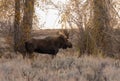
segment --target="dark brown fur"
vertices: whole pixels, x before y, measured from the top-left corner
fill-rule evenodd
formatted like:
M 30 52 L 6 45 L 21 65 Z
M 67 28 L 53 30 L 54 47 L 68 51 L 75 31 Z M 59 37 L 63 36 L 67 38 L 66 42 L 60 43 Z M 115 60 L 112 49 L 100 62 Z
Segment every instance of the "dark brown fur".
M 72 43 L 68 41 L 69 40 L 62 35 L 58 35 L 60 36 L 53 37 L 49 36 L 43 39 L 37 39 L 33 38 L 25 42 L 25 47 L 28 54 L 32 54 L 34 52 L 46 54 L 55 55 L 57 54 L 60 48 L 64 49 L 68 48 L 72 48 Z

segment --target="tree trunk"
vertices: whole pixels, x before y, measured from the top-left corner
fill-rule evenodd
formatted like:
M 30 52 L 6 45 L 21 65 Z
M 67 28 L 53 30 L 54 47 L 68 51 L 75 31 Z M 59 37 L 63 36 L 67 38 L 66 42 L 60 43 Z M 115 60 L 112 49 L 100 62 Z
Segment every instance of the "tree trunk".
M 20 48 L 21 51 L 25 51 L 25 47 L 24 44 L 26 40 L 30 39 L 31 35 L 31 32 L 33 20 L 34 6 L 34 4 L 35 0 L 25 0 L 24 7 L 24 12 L 23 19 L 22 23 L 21 28 L 22 33 L 20 34 L 22 35 L 21 40 L 21 48 L 20 46 L 21 50 Z
M 110 33 L 111 28 L 110 23 L 110 13 L 108 8 L 109 2 L 108 4 L 109 0 L 93 0 L 93 14 L 94 12 L 93 21 L 93 27 L 92 32 L 93 30 L 92 34 L 96 42 L 97 47 L 105 53 L 105 54 L 110 53 L 111 53 L 112 49 L 112 42 L 111 37 L 107 34 Z
M 22 20 L 20 25 L 20 0 L 15 0 L 15 16 L 14 29 L 14 33 L 15 31 L 14 36 L 15 47 L 14 45 L 15 48 L 15 51 L 18 51 L 22 53 L 25 53 L 26 49 L 25 51 L 25 47 L 24 44 L 26 40 L 30 39 L 31 35 L 30 35 L 32 27 L 33 16 L 34 10 L 34 4 L 35 0 L 25 0 L 24 5 L 24 9 L 23 20 Z
M 15 0 L 15 12 L 14 25 L 14 50 L 17 51 L 19 50 L 19 46 L 20 38 L 20 0 Z

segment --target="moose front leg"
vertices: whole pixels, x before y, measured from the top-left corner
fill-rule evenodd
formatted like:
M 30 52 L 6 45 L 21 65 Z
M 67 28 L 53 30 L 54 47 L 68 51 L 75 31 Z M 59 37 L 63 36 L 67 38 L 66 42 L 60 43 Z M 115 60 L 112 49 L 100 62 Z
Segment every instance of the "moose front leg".
M 52 53 L 52 58 L 53 60 L 56 56 L 59 50 L 58 49 L 54 49 Z

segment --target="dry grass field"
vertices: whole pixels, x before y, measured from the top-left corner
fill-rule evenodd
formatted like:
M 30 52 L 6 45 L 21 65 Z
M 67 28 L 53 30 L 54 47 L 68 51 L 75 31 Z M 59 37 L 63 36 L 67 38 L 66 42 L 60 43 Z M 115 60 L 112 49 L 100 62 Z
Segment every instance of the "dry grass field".
M 75 56 L 64 56 L 64 57 L 60 55 L 61 53 L 59 53 L 57 57 L 53 59 L 46 55 L 38 55 L 38 57 L 33 61 L 29 59 L 22 59 L 19 55 L 14 58 L 10 59 L 1 58 L 0 61 L 0 81 L 119 81 L 120 79 L 120 62 L 119 60 L 115 60 L 110 58 L 105 58 L 89 56 L 84 56 L 80 58 L 78 58 Z
M 52 59 L 50 55 L 44 54 L 46 55 L 42 54 L 35 53 L 36 56 L 33 61 L 33 59 L 29 59 L 27 58 L 23 59 L 20 53 L 16 54 L 12 51 L 11 47 L 7 44 L 8 42 L 9 44 L 8 39 L 1 37 L 0 40 L 0 55 L 2 55 L 0 59 L 0 81 L 120 81 L 120 60 L 112 58 L 107 57 L 95 56 L 89 56 L 85 55 L 78 58 L 78 54 L 79 54 L 75 48 L 75 43 L 74 38 L 75 40 L 76 36 L 71 34 L 70 41 L 72 41 L 73 45 L 74 45 L 72 49 L 60 50 L 56 57 Z M 58 31 L 56 30 L 49 30 L 45 30 L 44 33 L 41 29 L 41 31 L 34 31 L 32 35 L 35 37 L 43 37 L 49 35 L 53 35 Z M 6 50 L 1 48 L 6 48 L 7 46 L 7 49 Z M 11 48 L 11 51 L 7 51 L 10 50 Z

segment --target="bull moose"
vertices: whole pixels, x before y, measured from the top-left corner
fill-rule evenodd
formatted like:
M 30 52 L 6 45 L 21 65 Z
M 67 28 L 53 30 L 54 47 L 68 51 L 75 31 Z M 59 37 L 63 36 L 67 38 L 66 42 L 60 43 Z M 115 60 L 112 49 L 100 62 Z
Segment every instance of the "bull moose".
M 60 34 L 56 36 L 49 36 L 45 38 L 42 39 L 38 38 L 40 39 L 32 38 L 29 40 L 25 42 L 25 46 L 27 53 L 31 55 L 33 52 L 41 53 L 44 54 L 48 54 L 53 56 L 57 54 L 60 48 L 64 49 L 68 48 L 72 48 L 72 44 L 69 40 L 68 42 L 68 36 L 61 34 Z

